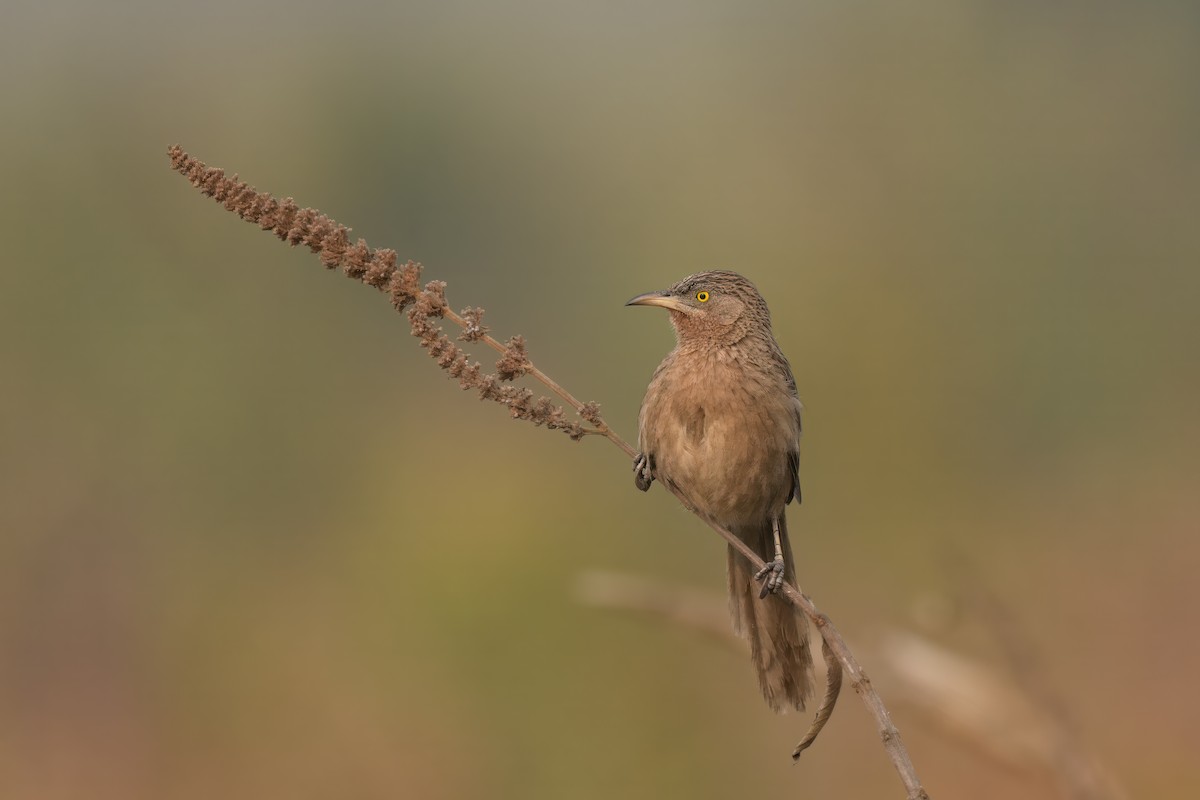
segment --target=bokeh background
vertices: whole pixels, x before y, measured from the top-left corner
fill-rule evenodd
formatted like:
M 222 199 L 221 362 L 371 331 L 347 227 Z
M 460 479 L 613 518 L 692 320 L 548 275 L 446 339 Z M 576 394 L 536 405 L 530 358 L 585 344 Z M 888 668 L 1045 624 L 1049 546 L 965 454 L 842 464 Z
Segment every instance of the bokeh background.
M 599 438 L 574 444 L 461 394 L 425 357 L 385 299 L 226 213 L 167 168 L 171 142 L 272 192 L 318 208 L 447 282 L 452 305 L 483 305 L 497 335 L 525 334 L 536 362 L 632 437 L 642 389 L 673 340 L 665 316 L 622 302 L 706 267 L 738 268 L 766 294 L 807 407 L 803 507 L 792 512 L 802 582 L 889 689 L 868 655 L 880 631 L 935 626 L 936 641 L 991 664 L 1005 648 L 973 594 L 991 595 L 1088 748 L 1135 797 L 1192 798 L 1198 793 L 1199 554 L 1200 7 L 1189 3 L 831 2 L 494 3 L 456 2 L 19 2 L 0 10 L 0 234 L 0 796 L 7 798 L 419 798 L 900 797 L 901 789 L 853 692 L 800 766 L 787 757 L 807 720 L 768 714 L 742 654 L 676 624 L 581 606 L 572 587 L 592 567 L 661 577 L 720 596 L 724 547 L 664 492 L 636 493 L 624 455 Z M 893 712 L 934 797 L 1051 797 L 1042 778 L 1002 769 L 897 702 Z

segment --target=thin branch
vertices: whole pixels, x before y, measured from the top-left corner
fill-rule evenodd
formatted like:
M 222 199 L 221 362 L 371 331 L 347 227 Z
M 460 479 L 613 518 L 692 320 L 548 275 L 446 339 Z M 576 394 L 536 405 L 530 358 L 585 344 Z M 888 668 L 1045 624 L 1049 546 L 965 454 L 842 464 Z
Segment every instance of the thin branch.
M 976 616 L 986 621 L 988 629 L 1000 647 L 1002 656 L 1007 663 L 1010 682 L 1013 687 L 1020 687 L 1028 702 L 1041 716 L 1045 737 L 1054 746 L 1041 752 L 1042 760 L 1049 774 L 1056 782 L 1061 795 L 1072 800 L 1123 800 L 1125 793 L 1117 782 L 1085 748 L 1076 724 L 1059 693 L 1047 682 L 1048 671 L 1041 665 L 1038 651 L 1026 628 L 1019 624 L 1010 607 L 979 573 L 977 565 L 961 559 L 954 572 L 962 581 L 961 592 L 972 606 Z
M 735 633 L 729 623 L 726 604 L 709 593 L 696 591 L 686 587 L 666 585 L 663 581 L 624 574 L 591 570 L 579 576 L 576 591 L 581 601 L 596 606 L 652 613 L 684 627 L 702 632 L 724 643 L 744 649 L 746 642 Z M 793 751 L 793 759 L 798 759 L 801 753 L 814 743 L 833 712 L 842 685 L 842 668 L 826 642 L 822 640 L 823 659 L 827 669 L 825 695 L 808 731 Z
M 290 197 L 280 201 L 215 168 L 209 168 L 176 145 L 168 149 L 173 168 L 188 178 L 194 187 L 223 204 L 225 208 L 294 245 L 305 244 L 329 269 L 342 268 L 345 274 L 389 294 L 397 311 L 407 311 L 412 331 L 434 360 L 466 389 L 477 389 L 480 397 L 509 407 L 512 417 L 563 431 L 576 441 L 590 434 L 601 434 L 631 458 L 637 452 L 602 420 L 598 404 L 581 402 L 528 361 L 523 338 L 514 337 L 504 344 L 487 334 L 480 321 L 483 309 L 466 309 L 458 315 L 447 307 L 444 282 L 432 281 L 420 288 L 421 265 L 410 261 L 398 269 L 394 250 L 373 250 L 361 239 L 351 245 L 347 228 L 314 209 L 300 209 Z M 878 732 L 911 800 L 928 800 L 890 715 L 862 669 L 826 615 L 818 611 L 810 599 L 791 584 L 784 584 L 780 594 L 814 621 L 824 640 L 824 651 L 836 658 L 828 662 L 832 671 L 839 663 L 875 720 Z M 482 374 L 479 363 L 472 363 L 466 353 L 443 333 L 436 321 L 447 318 L 463 329 L 461 341 L 481 340 L 502 355 L 496 364 L 496 374 Z M 590 427 L 563 419 L 562 409 L 554 407 L 549 398 L 534 399 L 531 391 L 504 384 L 524 375 L 532 377 L 571 407 Z M 731 532 L 705 518 L 700 518 L 746 558 L 756 571 L 765 566 L 763 560 Z M 822 723 L 832 709 L 828 692 L 817 717 Z M 686 506 L 686 500 L 674 489 L 667 487 Z M 814 732 L 801 743 L 806 746 Z
M 804 751 L 815 742 L 817 737 L 831 717 L 841 690 L 843 678 L 843 672 L 842 667 L 831 647 L 829 641 L 822 635 L 822 652 L 823 660 L 827 667 L 826 691 L 821 703 L 808 731 L 794 749 L 792 754 L 793 760 L 797 760 Z
M 1024 771 L 1035 770 L 1054 781 L 1061 796 L 1075 800 L 1124 800 L 1126 794 L 1095 758 L 1085 752 L 1051 706 L 1047 705 L 1024 681 L 1007 678 L 996 671 L 912 633 L 893 630 L 883 637 L 879 655 L 891 681 L 909 703 L 937 726 L 953 735 L 955 740 L 970 745 L 999 765 Z
M 651 613 L 687 629 L 698 631 L 719 642 L 740 649 L 745 649 L 745 641 L 736 635 L 729 623 L 726 602 L 712 593 L 699 591 L 680 585 L 668 585 L 662 580 L 614 572 L 589 570 L 578 576 L 575 587 L 578 599 L 594 607 Z

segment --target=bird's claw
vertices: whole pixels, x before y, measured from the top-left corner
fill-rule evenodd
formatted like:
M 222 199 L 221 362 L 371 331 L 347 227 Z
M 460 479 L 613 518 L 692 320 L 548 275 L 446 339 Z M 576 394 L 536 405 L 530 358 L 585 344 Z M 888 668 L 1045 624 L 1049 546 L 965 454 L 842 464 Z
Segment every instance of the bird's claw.
M 645 492 L 649 489 L 653 481 L 651 459 L 646 453 L 639 453 L 635 458 L 633 464 L 633 470 L 635 474 L 635 484 L 639 490 Z
M 760 593 L 760 599 L 764 598 L 769 594 L 778 592 L 783 586 L 786 567 L 783 557 L 778 556 L 754 574 L 754 580 L 763 584 Z

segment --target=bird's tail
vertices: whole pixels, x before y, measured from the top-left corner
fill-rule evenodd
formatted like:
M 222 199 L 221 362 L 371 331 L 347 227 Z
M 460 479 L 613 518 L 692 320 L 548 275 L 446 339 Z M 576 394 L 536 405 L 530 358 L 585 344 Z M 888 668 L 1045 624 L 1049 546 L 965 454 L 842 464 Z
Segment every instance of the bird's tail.
M 754 580 L 751 566 L 734 548 L 728 547 L 728 587 L 733 628 L 738 635 L 750 641 L 752 661 L 755 665 L 762 694 L 768 705 L 778 713 L 793 708 L 804 711 L 806 700 L 812 692 L 813 661 L 809 643 L 808 621 L 802 614 L 781 597 L 774 595 L 759 600 L 761 585 Z M 764 530 L 738 531 L 739 535 L 768 563 L 774 558 L 774 543 L 772 527 L 768 522 Z M 781 518 L 781 540 L 786 566 L 786 580 L 795 584 L 794 567 L 785 525 Z

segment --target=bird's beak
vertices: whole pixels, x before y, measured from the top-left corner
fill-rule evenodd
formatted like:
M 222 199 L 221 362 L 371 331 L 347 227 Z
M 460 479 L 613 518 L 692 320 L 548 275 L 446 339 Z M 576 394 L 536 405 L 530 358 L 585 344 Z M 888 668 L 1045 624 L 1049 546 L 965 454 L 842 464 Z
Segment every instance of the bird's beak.
M 626 306 L 640 305 L 661 307 L 684 313 L 689 313 L 693 310 L 677 297 L 663 291 L 655 291 L 636 296 L 626 303 Z

